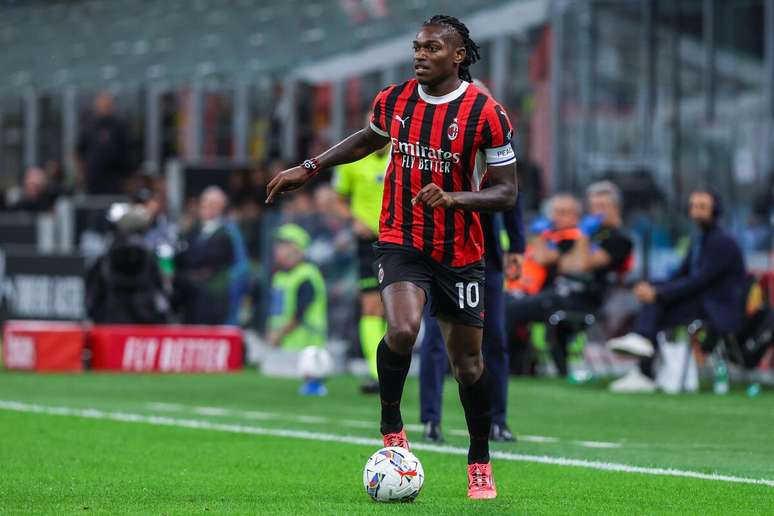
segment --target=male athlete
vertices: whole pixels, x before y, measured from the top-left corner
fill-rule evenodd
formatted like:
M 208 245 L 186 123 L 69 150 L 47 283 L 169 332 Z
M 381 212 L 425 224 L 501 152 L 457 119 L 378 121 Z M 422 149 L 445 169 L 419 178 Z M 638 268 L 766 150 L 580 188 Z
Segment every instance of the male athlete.
M 383 89 L 374 100 L 370 124 L 324 153 L 278 175 L 267 185 L 267 203 L 280 193 L 299 188 L 317 172 L 328 167 L 355 161 L 391 143 L 392 158 L 386 175 L 375 266 L 388 326 L 376 352 L 381 402 L 381 428 L 385 446 L 409 447 L 400 412 L 400 401 L 425 303 L 429 301 L 431 310 L 441 326 L 465 414 L 470 440 L 468 459 L 468 497 L 478 499 L 497 497 L 490 461 L 488 440 L 491 424 L 491 382 L 482 360 L 483 285 L 483 235 L 477 211 L 503 211 L 511 208 L 516 201 L 515 156 L 511 146 L 512 127 L 503 109 L 471 83 L 469 68 L 480 56 L 465 24 L 450 16 L 434 16 L 425 22 L 413 42 L 415 79 Z M 488 187 L 479 189 L 483 177 L 476 173 L 475 160 L 479 150 L 486 155 Z

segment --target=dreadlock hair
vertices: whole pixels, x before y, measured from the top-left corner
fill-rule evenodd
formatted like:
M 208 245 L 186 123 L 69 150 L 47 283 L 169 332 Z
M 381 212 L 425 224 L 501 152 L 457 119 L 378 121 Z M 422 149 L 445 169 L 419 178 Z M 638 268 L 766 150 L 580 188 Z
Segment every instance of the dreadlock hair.
M 470 37 L 469 31 L 465 24 L 455 17 L 446 15 L 434 15 L 423 23 L 423 27 L 437 25 L 445 26 L 456 31 L 461 38 L 466 51 L 466 56 L 463 62 L 459 66 L 459 70 L 458 74 L 460 79 L 470 82 L 472 82 L 472 77 L 468 68 L 480 59 L 479 47 Z

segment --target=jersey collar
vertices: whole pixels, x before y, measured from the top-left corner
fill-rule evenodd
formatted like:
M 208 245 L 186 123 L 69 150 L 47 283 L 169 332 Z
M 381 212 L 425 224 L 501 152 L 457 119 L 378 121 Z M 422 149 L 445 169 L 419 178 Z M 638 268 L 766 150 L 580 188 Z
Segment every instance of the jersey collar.
M 433 96 L 426 93 L 423 89 L 421 85 L 417 84 L 419 96 L 424 101 L 430 104 L 434 104 L 436 105 L 450 102 L 458 98 L 465 93 L 466 90 L 470 83 L 463 80 L 458 88 L 448 94 L 441 96 Z

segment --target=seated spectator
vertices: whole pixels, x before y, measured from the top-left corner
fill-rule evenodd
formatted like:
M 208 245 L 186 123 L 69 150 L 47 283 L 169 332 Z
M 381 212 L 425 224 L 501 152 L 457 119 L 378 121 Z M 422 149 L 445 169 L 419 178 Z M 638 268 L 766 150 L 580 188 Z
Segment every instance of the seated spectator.
M 191 324 L 236 324 L 241 295 L 247 287 L 246 282 L 247 261 L 245 248 L 240 233 L 234 224 L 225 218 L 227 203 L 226 195 L 219 187 L 211 186 L 204 190 L 200 197 L 197 222 L 183 237 L 185 248 L 176 258 L 175 296 L 182 309 L 184 322 Z
M 627 265 L 631 258 L 632 242 L 620 229 L 622 222 L 620 206 L 621 200 L 620 190 L 610 181 L 591 184 L 587 191 L 587 198 L 591 214 L 578 223 L 578 232 L 573 240 L 564 241 L 563 247 L 552 249 L 552 245 L 544 244 L 538 255 L 553 270 L 549 275 L 551 279 L 539 294 L 507 302 L 507 319 L 511 324 L 522 325 L 531 322 L 546 322 L 550 316 L 558 311 L 596 312 L 602 304 L 604 292 L 610 284 Z M 567 375 L 567 345 L 573 329 L 559 324 L 551 351 L 558 370 L 563 375 Z M 556 219 L 563 225 L 553 224 L 558 228 L 568 229 L 569 220 L 555 214 Z M 568 204 L 565 209 L 570 209 L 572 205 Z M 579 207 L 573 212 L 579 214 Z M 576 223 L 579 215 L 574 215 Z
M 609 388 L 616 392 L 650 392 L 656 389 L 654 365 L 656 350 L 656 334 L 662 330 L 699 319 L 704 320 L 712 330 L 722 333 L 738 331 L 743 321 L 743 308 L 748 285 L 742 253 L 733 238 L 717 224 L 723 209 L 719 196 L 711 190 L 697 190 L 691 194 L 689 202 L 690 217 L 696 225 L 696 231 L 692 237 L 689 251 L 676 273 L 667 281 L 661 284 L 653 284 L 642 281 L 635 286 L 634 293 L 644 305 L 637 318 L 633 332 L 608 342 L 609 348 L 614 351 L 641 357 L 640 367 L 612 384 Z
M 99 258 L 87 273 L 86 286 L 86 301 L 88 317 L 95 323 L 130 324 L 162 324 L 171 322 L 171 312 L 168 292 L 165 288 L 155 255 L 145 244 L 143 234 L 150 220 L 148 212 L 140 205 L 125 206 L 125 210 L 116 222 L 117 230 L 113 241 L 107 253 Z
M 528 232 L 537 236 L 531 240 L 527 247 L 520 277 L 506 282 L 506 289 L 517 298 L 525 294 L 536 294 L 551 284 L 556 275 L 559 258 L 562 254 L 569 251 L 579 234 L 577 227 L 582 211 L 581 205 L 575 197 L 569 194 L 559 193 L 551 197 L 546 204 L 546 211 L 549 217 L 538 217 L 529 225 Z
M 310 236 L 304 229 L 295 224 L 285 224 L 279 228 L 275 237 L 276 241 L 274 250 L 276 271 L 272 278 L 272 303 L 270 311 L 268 342 L 273 346 L 300 351 L 309 346 L 325 347 L 327 337 L 327 298 L 324 280 L 317 266 L 305 260 L 304 255 L 310 243 Z
M 569 252 L 561 257 L 559 265 L 559 272 L 564 275 L 586 275 L 592 279 L 590 293 L 596 295 L 600 301 L 606 287 L 619 279 L 620 275 L 628 271 L 631 267 L 632 240 L 622 231 L 621 194 L 616 185 L 608 181 L 600 181 L 589 186 L 587 190 L 587 199 L 590 215 L 584 218 L 579 225 L 580 234 Z
M 56 198 L 49 189 L 47 178 L 45 171 L 36 167 L 30 167 L 25 172 L 22 190 L 19 198 L 9 206 L 9 210 L 38 212 L 51 210 L 53 208 Z

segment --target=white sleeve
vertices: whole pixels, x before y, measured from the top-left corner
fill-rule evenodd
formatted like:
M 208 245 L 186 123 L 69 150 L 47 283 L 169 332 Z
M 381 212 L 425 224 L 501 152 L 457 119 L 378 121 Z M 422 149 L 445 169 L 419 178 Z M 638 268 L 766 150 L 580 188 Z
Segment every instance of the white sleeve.
M 377 127 L 373 122 L 370 122 L 370 128 L 376 133 L 386 138 L 389 138 L 389 134 L 386 132 Z

